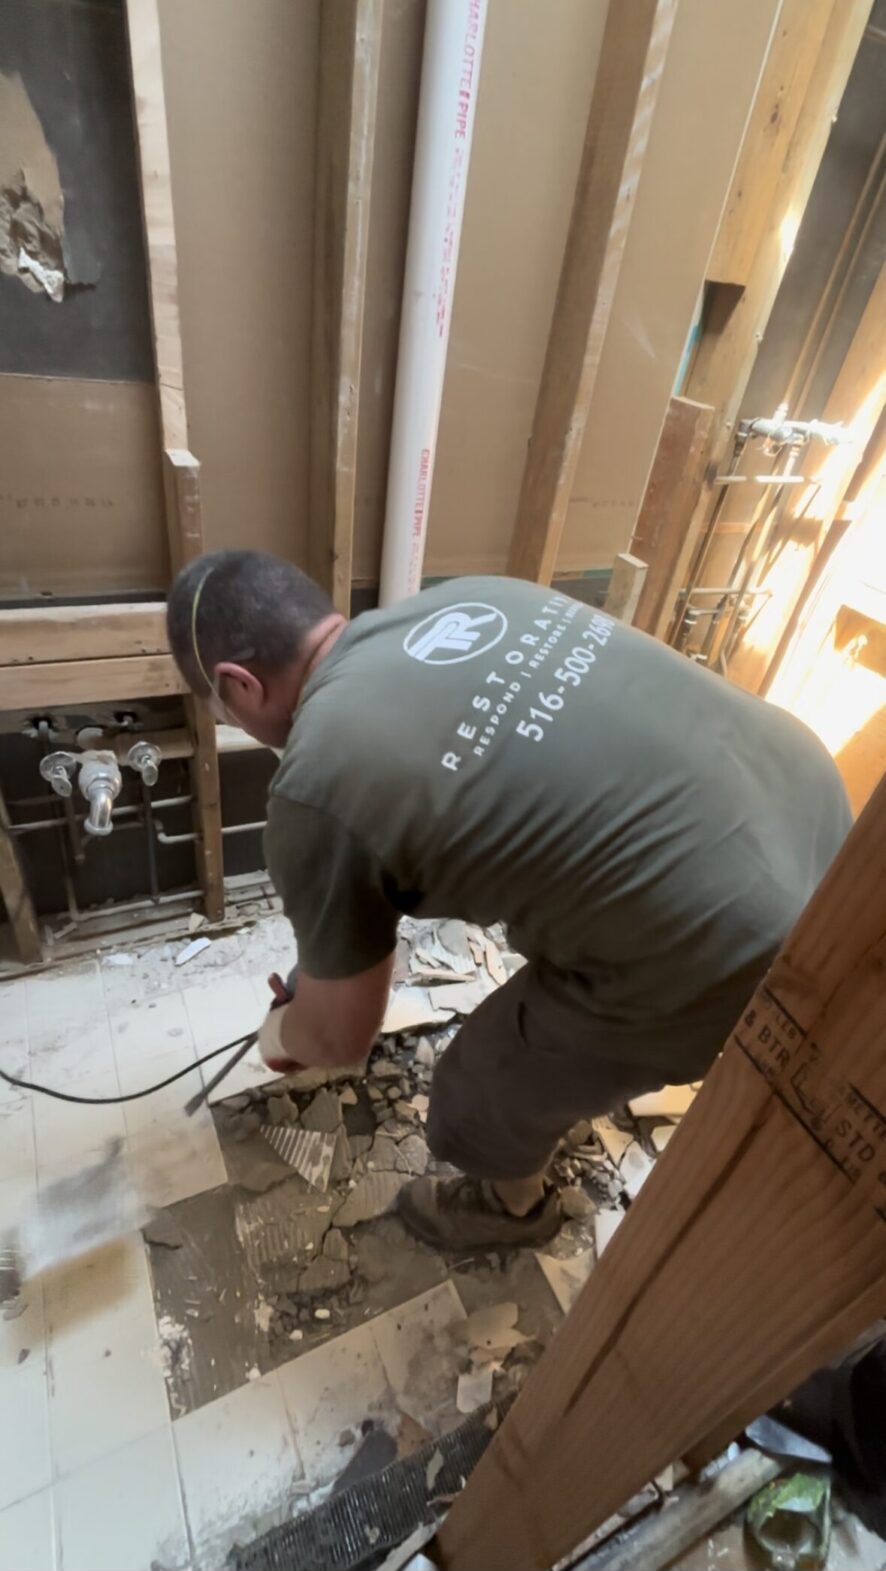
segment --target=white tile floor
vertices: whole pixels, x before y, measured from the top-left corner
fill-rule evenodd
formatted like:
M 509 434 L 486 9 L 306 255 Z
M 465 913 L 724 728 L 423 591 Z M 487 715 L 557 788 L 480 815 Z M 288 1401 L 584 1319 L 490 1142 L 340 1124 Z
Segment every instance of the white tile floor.
M 162 1369 L 161 1349 L 143 1240 L 136 1234 L 27 1285 L 23 1314 L 0 1321 L 0 1410 L 16 1419 L 0 1429 L 0 1571 L 148 1571 L 155 1562 L 167 1571 L 216 1571 L 232 1545 L 283 1519 L 342 1471 L 366 1417 L 393 1420 L 406 1409 L 437 1433 L 454 1418 L 422 1371 L 447 1356 L 447 1331 L 465 1312 L 450 1282 L 190 1414 L 171 1421 Z M 84 1095 L 118 1095 L 162 1079 L 210 1048 L 254 1028 L 268 1002 L 264 955 L 259 947 L 251 969 L 208 964 L 174 968 L 174 946 L 165 967 L 138 955 L 132 967 L 93 962 L 0 985 L 0 1068 Z M 133 1175 L 152 1203 L 167 1204 L 225 1182 L 225 1169 L 210 1113 L 188 1120 L 182 1110 L 197 1073 L 164 1091 L 127 1105 L 93 1108 L 25 1093 L 0 1082 L 0 1233 L 14 1225 L 42 1186 L 98 1157 L 109 1137 L 124 1138 Z M 224 1094 L 266 1078 L 264 1070 L 245 1064 Z M 355 1441 L 338 1443 L 349 1428 Z

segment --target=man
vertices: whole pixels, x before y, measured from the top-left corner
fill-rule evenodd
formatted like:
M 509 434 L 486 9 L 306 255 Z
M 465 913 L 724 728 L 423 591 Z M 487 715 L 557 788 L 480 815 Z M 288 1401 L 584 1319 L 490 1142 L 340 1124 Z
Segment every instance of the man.
M 830 863 L 850 825 L 848 806 L 836 769 L 816 738 L 802 725 L 655 641 L 556 592 L 526 582 L 492 577 L 455 579 L 347 624 L 319 587 L 288 563 L 260 553 L 223 551 L 202 557 L 180 573 L 170 594 L 168 618 L 172 652 L 191 687 L 256 739 L 283 752 L 271 790 L 265 845 L 269 869 L 297 936 L 298 980 L 293 1002 L 269 1015 L 259 1041 L 268 1061 L 337 1067 L 368 1054 L 384 1017 L 399 914 L 506 923 L 511 942 L 529 961 L 466 1021 L 436 1066 L 427 1135 L 433 1154 L 463 1171 L 465 1178 L 416 1180 L 400 1193 L 402 1219 L 425 1240 L 449 1249 L 542 1243 L 561 1225 L 559 1202 L 544 1177 L 555 1143 L 571 1124 L 664 1083 L 695 1081 L 706 1072 L 785 935 Z

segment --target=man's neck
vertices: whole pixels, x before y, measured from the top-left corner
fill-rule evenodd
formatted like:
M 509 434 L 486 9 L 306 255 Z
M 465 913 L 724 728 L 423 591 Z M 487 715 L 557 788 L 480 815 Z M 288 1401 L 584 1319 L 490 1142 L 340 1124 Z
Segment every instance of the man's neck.
M 347 626 L 347 619 L 337 614 L 326 619 L 314 630 L 315 642 L 313 649 L 309 649 L 307 662 L 302 673 L 299 696 L 302 689 L 322 661 L 329 653 Z

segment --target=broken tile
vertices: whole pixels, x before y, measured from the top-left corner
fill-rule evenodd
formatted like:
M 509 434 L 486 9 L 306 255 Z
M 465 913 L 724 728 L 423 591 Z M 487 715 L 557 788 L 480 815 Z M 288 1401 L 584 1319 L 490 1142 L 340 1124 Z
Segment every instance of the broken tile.
M 546 1254 L 538 1253 L 536 1257 L 554 1296 L 564 1313 L 568 1313 L 578 1296 L 594 1263 L 594 1250 L 588 1249 L 579 1254 L 568 1258 L 556 1258 Z
M 348 1146 L 351 1158 L 355 1160 L 369 1151 L 373 1143 L 373 1136 L 366 1134 L 353 1135 L 348 1137 Z
M 593 1127 L 611 1160 L 617 1165 L 628 1148 L 633 1142 L 633 1137 L 616 1127 L 608 1117 L 600 1117 L 593 1120 Z
M 497 945 L 491 939 L 486 941 L 484 958 L 488 973 L 497 986 L 503 985 L 508 979 L 508 974 Z
M 370 1173 L 359 1181 L 347 1197 L 343 1205 L 334 1216 L 337 1227 L 351 1227 L 384 1214 L 394 1206 L 397 1195 L 407 1179 L 398 1173 L 382 1171 Z
M 370 1067 L 370 1075 L 378 1080 L 395 1080 L 399 1081 L 401 1073 L 400 1067 L 389 1060 L 384 1058 L 376 1058 Z M 376 1091 L 376 1087 L 370 1086 L 370 1096 Z M 378 1094 L 384 1095 L 383 1091 Z
M 395 1428 L 395 1402 L 370 1325 L 362 1325 L 284 1364 L 277 1373 L 309 1484 L 314 1488 L 333 1482 L 342 1468 L 342 1452 L 338 1442 L 343 1429 L 350 1428 L 358 1436 L 365 1421 Z
M 330 1174 L 330 1183 L 337 1184 L 349 1178 L 351 1174 L 352 1162 L 349 1139 L 345 1127 L 341 1126 L 334 1137 L 335 1143 Z
M 367 1156 L 367 1168 L 379 1172 L 392 1172 L 398 1170 L 398 1143 L 383 1134 L 378 1134 Z
M 337 1228 L 331 1227 L 324 1238 L 323 1245 L 323 1254 L 333 1260 L 347 1261 L 349 1253 L 349 1246 L 342 1232 Z
M 423 1093 L 417 1093 L 412 1096 L 406 1105 L 415 1110 L 422 1122 L 426 1121 L 430 1103 L 429 1097 Z
M 452 1019 L 452 1010 L 438 1007 L 430 1001 L 428 988 L 405 985 L 394 992 L 390 999 L 381 1029 L 383 1034 L 393 1034 L 411 1030 L 427 1024 L 443 1024 Z
M 323 1254 L 311 1262 L 299 1278 L 299 1291 L 309 1296 L 336 1290 L 348 1284 L 351 1274 L 346 1260 L 333 1259 Z
M 193 939 L 175 956 L 175 966 L 183 966 L 202 952 L 210 947 L 212 941 L 204 936 Z
M 595 1255 L 599 1259 L 626 1214 L 619 1208 L 606 1208 L 595 1212 L 594 1221 Z
M 665 1149 L 676 1130 L 677 1126 L 673 1124 L 655 1126 L 651 1133 L 651 1141 L 656 1152 L 660 1154 Z
M 594 1209 L 591 1199 L 580 1185 L 569 1185 L 560 1192 L 560 1202 L 564 1213 L 569 1219 L 585 1219 Z
M 339 1093 L 340 1105 L 356 1105 L 358 1101 L 357 1093 L 351 1085 L 345 1085 Z
M 463 1015 L 472 1013 L 483 1000 L 488 990 L 481 980 L 476 980 L 438 986 L 431 986 L 427 991 L 429 1002 L 438 1012 L 453 1011 Z
M 492 1398 L 493 1366 L 488 1364 L 459 1375 L 457 1384 L 456 1405 L 460 1413 L 468 1414 L 487 1404 Z
M 336 1146 L 336 1136 L 290 1125 L 266 1126 L 261 1129 L 264 1138 L 283 1160 L 306 1180 L 312 1187 L 324 1192 L 327 1190 Z
M 378 1317 L 371 1325 L 380 1354 L 400 1409 L 436 1436 L 443 1426 L 455 1419 L 454 1399 L 462 1344 L 455 1343 L 453 1331 L 465 1317 L 464 1307 L 452 1282 L 448 1281 Z
M 342 1112 L 338 1094 L 328 1089 L 318 1091 L 307 1108 L 303 1112 L 301 1116 L 302 1127 L 306 1130 L 329 1134 L 334 1134 L 342 1124 Z
M 690 1085 L 666 1085 L 659 1090 L 642 1095 L 629 1101 L 628 1105 L 631 1112 L 635 1117 L 679 1117 L 687 1112 L 695 1097 L 695 1089 Z
M 636 1197 L 654 1167 L 654 1162 L 643 1149 L 639 1142 L 634 1141 L 625 1152 L 620 1165 L 620 1172 L 627 1192 L 631 1199 Z
M 528 1339 L 517 1329 L 518 1305 L 513 1302 L 503 1302 L 476 1310 L 457 1328 L 455 1334 L 458 1339 L 467 1343 L 471 1348 L 497 1352 L 505 1352 Z
M 415 1176 L 422 1176 L 426 1171 L 428 1166 L 430 1154 L 426 1143 L 419 1134 L 409 1134 L 398 1144 L 398 1170 L 407 1172 Z
M 421 1037 L 415 1049 L 415 1059 L 416 1063 L 424 1067 L 433 1068 L 435 1064 L 436 1059 L 432 1045 L 427 1038 Z

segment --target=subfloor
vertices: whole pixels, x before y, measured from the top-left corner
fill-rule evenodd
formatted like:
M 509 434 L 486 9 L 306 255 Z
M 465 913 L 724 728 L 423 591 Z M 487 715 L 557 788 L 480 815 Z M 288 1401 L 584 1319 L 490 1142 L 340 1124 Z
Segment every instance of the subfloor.
M 423 1135 L 432 1065 L 464 1013 L 519 963 L 502 942 L 455 924 L 404 924 L 388 1033 L 367 1068 L 322 1085 L 312 1073 L 281 1083 L 248 1057 L 219 1089 L 217 1102 L 188 1119 L 183 1103 L 218 1059 L 148 1098 L 101 1108 L 62 1102 L 0 1084 L 0 1234 L 17 1224 L 47 1184 L 100 1160 L 111 1140 L 121 1141 L 131 1180 L 150 1208 L 141 1230 L 33 1281 L 1 1310 L 0 1355 L 0 1571 L 214 1571 L 233 1548 L 321 1499 L 357 1455 L 384 1462 L 446 1432 L 471 1411 L 518 1388 L 647 1175 L 692 1093 L 665 1091 L 656 1103 L 575 1128 L 556 1162 L 572 1216 L 547 1251 L 447 1258 L 412 1241 L 390 1210 L 401 1183 L 433 1167 Z M 212 1049 L 253 1029 L 268 1005 L 267 974 L 287 971 L 292 960 L 289 925 L 274 915 L 219 937 L 179 965 L 190 936 L 97 956 L 0 985 L 0 1068 L 78 1096 L 116 1096 L 164 1080 Z M 831 1562 L 845 1571 L 886 1568 L 886 1547 L 851 1521 Z M 741 1562 L 715 1538 L 681 1561 L 686 1571 Z

